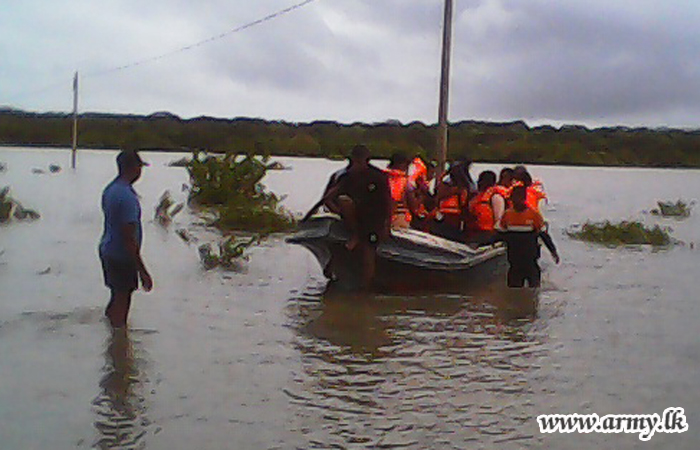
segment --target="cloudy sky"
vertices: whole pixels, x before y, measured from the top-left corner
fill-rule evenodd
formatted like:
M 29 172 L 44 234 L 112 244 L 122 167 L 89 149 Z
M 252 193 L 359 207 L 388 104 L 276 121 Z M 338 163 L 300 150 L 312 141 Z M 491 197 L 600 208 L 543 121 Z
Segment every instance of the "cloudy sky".
M 185 117 L 204 115 L 227 117 L 245 116 L 298 121 L 325 119 L 347 122 L 394 120 L 436 122 L 443 0 L 317 0 L 277 18 L 181 52 L 171 52 L 221 34 L 301 2 L 297 0 L 51 0 L 0 0 L 0 104 L 35 111 L 69 111 L 72 107 L 71 79 L 75 69 L 81 72 L 80 110 L 145 114 L 166 110 Z M 700 0 L 455 0 L 452 84 L 450 120 L 524 120 L 531 124 L 638 125 L 700 128 Z M 121 70 L 113 69 L 168 53 L 172 55 Z

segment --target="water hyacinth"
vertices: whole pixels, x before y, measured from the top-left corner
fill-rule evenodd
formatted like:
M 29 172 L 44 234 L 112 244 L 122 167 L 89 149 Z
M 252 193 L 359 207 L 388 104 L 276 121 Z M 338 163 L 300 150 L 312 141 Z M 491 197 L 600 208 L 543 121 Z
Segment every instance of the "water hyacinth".
M 238 230 L 265 233 L 285 231 L 291 228 L 294 222 L 290 214 L 278 205 L 282 199 L 267 191 L 261 183 L 268 169 L 267 158 L 261 159 L 249 154 L 240 156 L 228 152 L 224 157 L 201 156 L 196 151 L 187 167 L 191 181 L 190 201 L 194 204 L 213 208 L 218 213 L 213 225 L 225 230 Z
M 166 190 L 161 197 L 158 204 L 155 209 L 155 221 L 162 226 L 168 226 L 176 215 L 183 209 L 184 205 L 183 203 L 176 204 L 172 198 L 170 192 Z
M 0 190 L 0 223 L 7 223 L 12 217 L 18 220 L 36 220 L 40 218 L 40 214 L 34 210 L 23 207 L 19 202 L 15 200 L 9 195 L 10 187 L 7 186 Z
M 665 202 L 661 201 L 657 201 L 658 209 L 651 210 L 651 213 L 658 216 L 680 218 L 686 218 L 690 216 L 691 210 L 694 202 L 687 203 L 682 200 L 679 200 L 674 203 L 669 201 Z
M 248 258 L 244 251 L 259 243 L 261 238 L 258 236 L 254 236 L 248 239 L 237 239 L 232 236 L 230 236 L 218 244 L 218 253 L 214 251 L 211 244 L 202 244 L 198 249 L 201 262 L 205 269 L 209 270 L 220 266 L 225 269 L 237 269 L 242 261 L 246 261 Z
M 667 229 L 661 228 L 658 224 L 651 227 L 647 227 L 639 221 L 623 221 L 619 223 L 612 223 L 608 221 L 602 222 L 587 222 L 578 229 L 568 230 L 567 234 L 574 239 L 602 244 L 611 246 L 632 245 L 641 245 L 666 246 L 672 243 L 672 239 Z

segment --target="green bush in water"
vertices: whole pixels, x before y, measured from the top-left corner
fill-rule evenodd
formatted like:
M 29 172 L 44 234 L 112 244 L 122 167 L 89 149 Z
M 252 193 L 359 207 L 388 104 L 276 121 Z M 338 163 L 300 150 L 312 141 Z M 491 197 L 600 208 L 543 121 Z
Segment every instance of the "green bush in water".
M 283 231 L 290 229 L 294 224 L 293 217 L 279 206 L 280 199 L 274 193 L 266 192 L 261 182 L 268 169 L 267 158 L 261 159 L 249 154 L 240 157 L 230 152 L 221 158 L 210 156 L 200 157 L 200 152 L 194 152 L 193 157 L 187 167 L 192 184 L 190 200 L 197 204 L 215 208 L 218 213 L 218 219 L 213 223 L 221 229 L 252 231 L 263 233 Z
M 684 218 L 689 217 L 691 212 L 692 206 L 694 202 L 692 202 L 689 204 L 681 200 L 679 200 L 674 203 L 669 201 L 667 202 L 657 201 L 658 209 L 651 210 L 651 214 L 665 217 L 669 217 Z
M 669 245 L 672 241 L 670 234 L 664 229 L 656 225 L 652 228 L 646 227 L 640 222 L 636 221 L 623 221 L 619 223 L 612 223 L 609 221 L 598 223 L 587 222 L 578 230 L 570 230 L 566 233 L 574 239 L 614 246 L 625 245 L 638 245 L 649 244 L 655 246 L 664 246 Z
M 0 223 L 8 222 L 13 217 L 18 220 L 36 220 L 40 218 L 40 214 L 33 210 L 23 207 L 19 202 L 15 200 L 9 195 L 10 187 L 6 186 L 0 190 Z
M 232 236 L 230 236 L 218 244 L 218 254 L 213 250 L 211 244 L 202 244 L 198 249 L 201 261 L 205 269 L 209 270 L 220 266 L 225 269 L 229 270 L 233 270 L 237 269 L 240 262 L 249 258 L 244 254 L 247 249 L 260 242 L 260 237 L 255 236 L 246 240 L 239 240 Z

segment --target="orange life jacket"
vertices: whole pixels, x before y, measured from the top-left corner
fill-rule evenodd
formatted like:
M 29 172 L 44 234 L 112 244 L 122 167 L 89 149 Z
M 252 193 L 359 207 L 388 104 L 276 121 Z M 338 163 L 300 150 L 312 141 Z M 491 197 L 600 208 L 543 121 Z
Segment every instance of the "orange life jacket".
M 427 179 L 427 167 L 421 158 L 417 157 L 412 161 L 409 171 L 409 182 L 412 186 L 416 186 L 419 179 Z
M 526 197 L 525 202 L 528 207 L 534 211 L 538 213 L 540 212 L 539 204 L 540 200 L 548 198 L 544 191 L 543 186 L 541 181 L 538 180 L 526 188 Z M 513 181 L 513 187 L 525 185 L 520 181 Z
M 467 191 L 463 191 L 458 194 L 443 198 L 439 203 L 438 209 L 441 214 L 446 215 L 461 215 L 462 211 L 462 206 L 465 202 L 468 195 Z
M 406 214 L 406 218 L 410 223 L 411 215 L 405 200 L 405 194 L 409 179 L 407 173 L 404 171 L 393 169 L 386 169 L 385 172 L 388 176 L 391 195 L 392 199 L 394 202 L 394 215 L 402 214 Z
M 475 221 L 470 226 L 471 229 L 482 231 L 493 231 L 495 224 L 493 208 L 491 204 L 491 200 L 496 191 L 494 187 L 490 187 L 483 192 L 480 192 L 469 201 L 469 211 Z
M 500 185 L 495 185 L 494 187 L 493 185 L 494 193 L 495 194 L 497 194 L 504 198 L 505 201 L 508 202 L 510 198 L 512 187 L 508 187 Z
M 539 204 L 540 200 L 547 198 L 546 194 L 543 190 L 541 184 L 528 186 L 526 192 L 526 205 L 534 211 L 540 213 Z

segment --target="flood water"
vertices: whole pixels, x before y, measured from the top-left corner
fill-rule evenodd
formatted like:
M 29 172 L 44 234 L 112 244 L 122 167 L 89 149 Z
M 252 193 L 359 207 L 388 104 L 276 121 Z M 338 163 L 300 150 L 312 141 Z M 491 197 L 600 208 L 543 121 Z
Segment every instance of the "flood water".
M 543 251 L 544 287 L 535 294 L 508 291 L 500 277 L 455 295 L 369 296 L 324 294 L 325 280 L 315 260 L 306 249 L 285 244 L 283 235 L 271 238 L 250 252 L 250 260 L 238 273 L 201 269 L 196 245 L 218 238 L 187 210 L 166 230 L 152 222 L 155 203 L 166 188 L 183 201 L 186 171 L 165 165 L 182 155 L 146 153 L 144 158 L 152 163 L 135 186 L 142 198 L 145 236 L 143 254 L 156 283 L 152 294 L 135 293 L 128 333 L 112 333 L 101 317 L 109 293 L 103 285 L 95 248 L 103 227 L 99 202 L 101 190 L 114 177 L 114 151 L 80 151 L 77 172 L 70 171 L 68 150 L 0 149 L 7 170 L 0 173 L 0 186 L 11 185 L 13 197 L 43 214 L 37 223 L 16 222 L 0 227 L 0 449 L 124 448 L 129 449 L 291 449 L 327 448 L 496 449 L 661 448 L 696 449 L 699 442 L 700 302 L 694 281 L 700 279 L 700 241 L 698 210 L 684 221 L 656 218 L 646 213 L 659 200 L 693 199 L 700 191 L 700 170 L 675 170 L 530 167 L 535 176 L 543 179 L 552 201 L 545 212 L 563 261 L 556 267 Z M 634 434 L 540 434 L 536 419 L 538 414 L 660 414 L 668 407 L 684 407 L 690 430 L 682 434 L 657 434 L 645 444 Z M 563 230 L 587 219 L 635 219 L 672 226 L 674 237 L 687 243 L 657 252 L 645 247 L 612 249 L 569 240 Z M 271 172 L 265 183 L 275 192 L 287 195 L 285 206 L 301 214 L 316 201 L 329 174 L 344 163 L 309 159 L 279 158 L 293 170 Z M 200 240 L 188 245 L 174 233 L 185 227 Z M 51 162 L 65 167 L 59 174 L 48 173 Z

